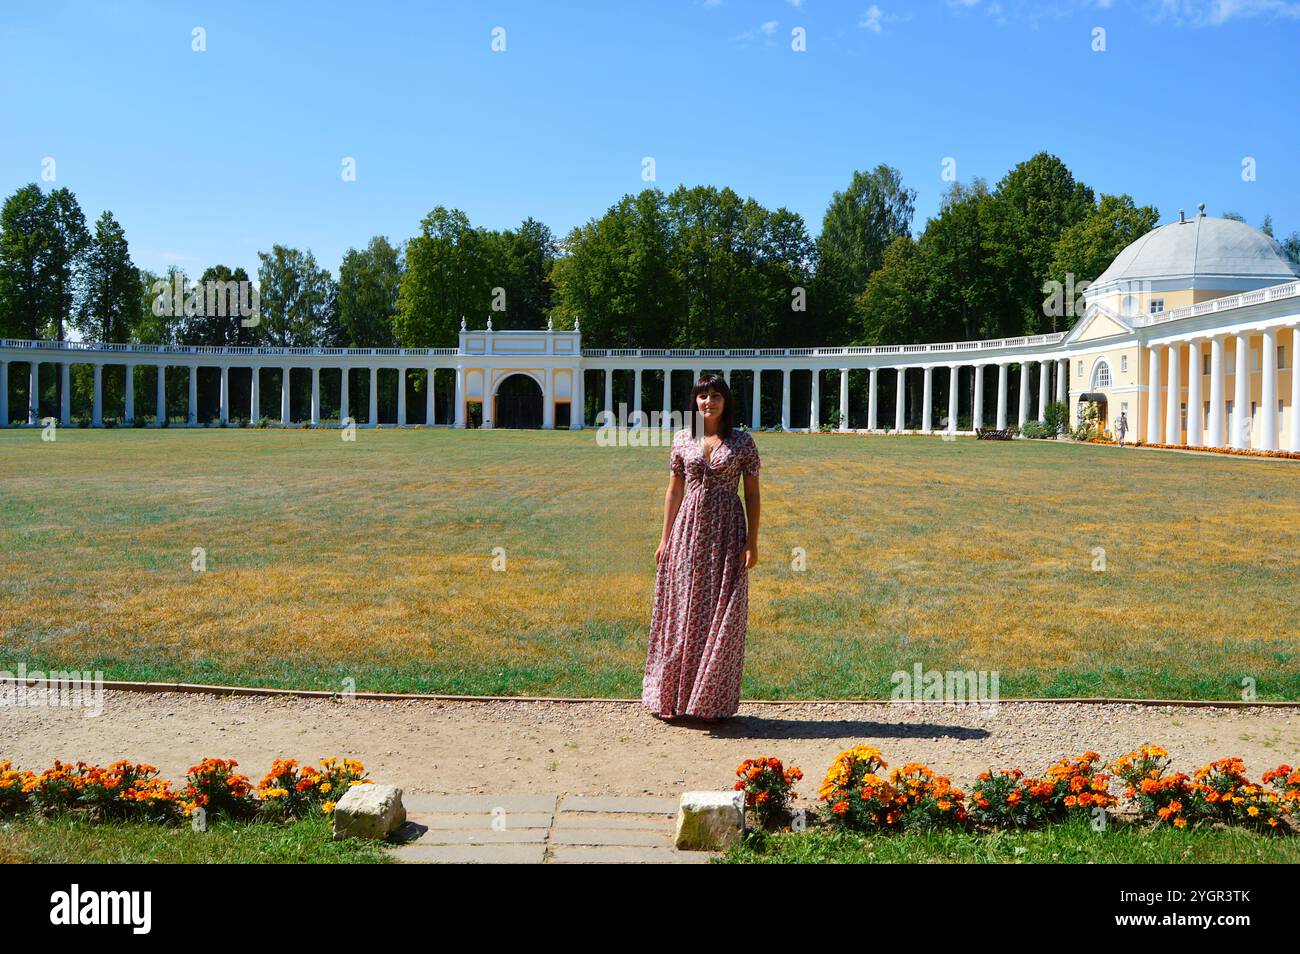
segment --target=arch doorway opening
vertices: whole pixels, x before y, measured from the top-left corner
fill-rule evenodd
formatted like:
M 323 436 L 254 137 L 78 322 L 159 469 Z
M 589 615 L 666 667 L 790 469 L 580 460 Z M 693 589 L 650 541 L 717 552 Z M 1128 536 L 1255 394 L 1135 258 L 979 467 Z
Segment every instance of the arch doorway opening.
M 494 426 L 499 428 L 540 429 L 543 423 L 543 393 L 539 384 L 528 375 L 515 373 L 505 378 L 498 385 L 495 396 L 495 415 Z

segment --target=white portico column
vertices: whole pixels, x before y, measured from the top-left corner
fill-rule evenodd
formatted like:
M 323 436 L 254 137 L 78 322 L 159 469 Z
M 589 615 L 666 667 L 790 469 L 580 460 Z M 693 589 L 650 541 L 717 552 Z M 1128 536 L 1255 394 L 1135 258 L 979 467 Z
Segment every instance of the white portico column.
M 135 418 L 134 395 L 134 377 L 135 365 L 131 364 L 126 364 L 125 369 L 124 422 L 128 424 L 133 423 Z
M 948 425 L 946 430 L 951 434 L 955 434 L 957 430 L 958 404 L 959 365 L 950 365 L 949 370 Z
M 1063 404 L 1067 402 L 1067 394 L 1066 381 L 1068 373 L 1068 359 L 1058 359 L 1056 362 L 1056 401 Z
M 730 389 L 731 383 L 731 369 L 727 368 L 729 369 L 724 369 L 723 374 L 724 380 Z
M 845 433 L 850 429 L 849 422 L 849 372 L 848 368 L 841 368 L 840 373 L 838 411 L 840 418 L 838 430 Z M 868 429 L 874 427 L 874 423 L 876 411 L 875 397 L 876 369 L 872 368 L 870 372 L 869 380 L 868 407 Z
M 895 432 L 902 432 L 905 424 L 905 402 L 906 368 L 902 367 L 897 369 L 896 382 L 896 401 Z
M 320 424 L 320 371 L 319 367 L 312 367 L 311 385 L 312 389 L 311 396 L 311 424 L 315 426 Z
M 39 421 L 39 363 L 32 360 L 29 364 L 29 425 L 36 425 Z
M 261 418 L 260 395 L 260 366 L 254 364 L 250 369 L 250 407 L 249 416 L 250 424 L 256 424 Z
M 633 417 L 632 420 L 632 426 L 638 428 L 642 426 L 642 369 L 638 366 L 634 371 Z
M 927 365 L 923 369 L 923 389 L 922 412 L 920 427 L 921 433 L 932 433 L 932 366 Z
M 160 363 L 157 368 L 156 391 L 156 415 L 154 426 L 160 428 L 167 419 L 166 390 L 166 366 Z
M 1249 445 L 1249 405 L 1250 383 L 1249 358 L 1249 334 L 1237 334 L 1235 338 L 1236 353 L 1234 391 L 1234 408 L 1230 444 L 1231 448 L 1244 449 Z
M 1201 358 L 1202 350 L 1200 338 L 1189 342 L 1188 359 L 1187 435 L 1186 442 L 1188 446 L 1197 447 L 1202 446 L 1202 411 L 1201 392 L 1202 362 Z
M 1018 407 L 1018 423 L 1022 428 L 1028 420 L 1030 391 L 1029 380 L 1029 364 L 1025 362 L 1020 362 L 1020 381 Z
M 972 414 L 972 429 L 983 428 L 983 397 L 984 383 L 983 378 L 984 364 L 977 364 L 974 368 L 974 388 Z
M 606 422 L 607 426 L 614 426 L 615 419 L 613 413 L 613 397 L 612 376 L 615 371 L 611 368 L 605 370 L 604 379 L 604 407 L 606 415 Z
M 220 385 L 219 416 L 221 423 L 228 423 L 229 419 L 229 367 L 223 364 L 220 369 Z
M 1148 392 L 1147 423 L 1145 439 L 1147 443 L 1162 443 L 1160 410 L 1161 387 L 1161 372 L 1160 351 L 1158 346 L 1149 346 Z
M 671 396 L 672 369 L 666 367 L 663 371 L 662 386 L 661 429 L 671 430 L 671 413 L 672 409 Z
M 998 363 L 998 388 L 996 412 L 996 429 L 1003 430 L 1007 427 L 1008 363 Z
M 1224 337 L 1217 335 L 1211 338 L 1211 356 L 1207 447 L 1224 448 L 1223 428 L 1224 424 Z
M 570 416 L 569 429 L 574 430 L 582 429 L 585 424 L 585 374 L 582 367 L 578 366 L 573 371 L 571 378 Z
M 349 384 L 349 368 L 345 367 L 340 369 L 340 397 L 339 408 L 340 426 L 344 426 L 350 415 Z M 430 382 L 430 389 L 432 392 L 432 379 Z
M 753 373 L 751 420 L 751 427 L 756 430 L 761 428 L 761 369 L 755 369 Z
M 869 373 L 868 410 L 868 418 L 867 427 L 868 431 L 876 431 L 878 424 L 878 400 L 877 396 L 878 374 L 878 368 L 870 368 Z M 848 396 L 848 369 L 841 369 L 841 411 L 842 415 L 841 430 L 848 431 L 848 409 L 849 405 Z
M 61 387 L 60 402 L 60 424 L 65 427 L 70 425 L 70 363 L 65 361 L 60 364 Z
M 401 366 L 397 371 L 397 422 L 398 426 L 406 426 L 406 385 L 407 369 Z
M 781 417 L 781 427 L 783 431 L 788 431 L 790 426 L 790 370 L 787 368 L 782 368 L 782 394 Z
M 1181 378 L 1180 374 L 1181 352 L 1181 345 L 1176 342 L 1167 347 L 1168 361 L 1168 376 L 1165 427 L 1166 442 L 1172 444 L 1182 444 L 1181 423 Z
M 1296 352 L 1300 345 L 1300 325 L 1292 326 L 1291 367 L 1291 384 L 1288 450 L 1300 453 L 1300 353 Z M 0 422 L 7 423 L 7 418 L 0 412 Z M 3 377 L 0 375 L 0 387 L 3 387 Z
M 290 417 L 290 391 L 291 369 L 287 366 L 282 368 L 280 426 L 284 427 L 288 426 Z
M 466 424 L 465 379 L 463 367 L 457 367 L 455 377 L 455 395 L 454 426 L 458 428 L 464 428 Z
M 9 390 L 8 361 L 0 359 L 0 427 L 6 428 L 10 426 L 10 422 L 8 402 Z
M 1040 371 L 1038 421 L 1044 421 L 1046 416 L 1046 410 L 1049 399 L 1050 369 L 1050 362 L 1044 359 L 1039 362 Z
M 378 367 L 370 367 L 369 374 L 368 416 L 367 425 L 371 427 L 377 426 L 378 422 L 378 397 L 377 393 L 378 375 Z
M 426 391 L 426 426 L 432 426 L 435 422 L 435 368 L 431 368 L 427 369 Z M 347 373 L 345 369 L 342 373 L 345 379 Z
M 810 424 L 808 430 L 813 431 L 819 430 L 820 420 L 820 369 L 813 368 L 811 372 Z
M 188 368 L 188 401 L 187 424 L 194 427 L 197 423 L 197 365 L 191 364 Z
M 543 381 L 543 412 L 542 429 L 554 429 L 554 369 L 542 369 Z
M 1277 392 L 1278 388 L 1277 328 L 1267 328 L 1262 333 L 1262 351 L 1261 355 L 1262 373 L 1260 420 L 1261 430 L 1260 449 L 1270 451 L 1278 450 Z
M 103 397 L 102 378 L 103 364 L 96 363 L 92 365 L 93 371 L 92 421 L 92 427 L 103 427 Z

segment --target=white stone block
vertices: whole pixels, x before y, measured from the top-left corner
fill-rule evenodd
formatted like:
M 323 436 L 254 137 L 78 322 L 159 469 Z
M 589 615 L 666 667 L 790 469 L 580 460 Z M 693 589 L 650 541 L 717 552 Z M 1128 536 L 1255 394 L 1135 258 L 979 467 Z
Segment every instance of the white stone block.
M 378 784 L 366 784 L 351 787 L 336 804 L 333 815 L 333 839 L 338 840 L 355 837 L 359 838 L 384 839 L 406 822 L 406 812 L 402 802 L 402 790 L 394 786 Z
M 686 792 L 681 795 L 675 835 L 675 846 L 680 850 L 701 850 L 708 851 L 723 850 L 738 842 L 743 831 L 744 821 L 744 792 L 732 790 L 720 792 L 706 791 Z

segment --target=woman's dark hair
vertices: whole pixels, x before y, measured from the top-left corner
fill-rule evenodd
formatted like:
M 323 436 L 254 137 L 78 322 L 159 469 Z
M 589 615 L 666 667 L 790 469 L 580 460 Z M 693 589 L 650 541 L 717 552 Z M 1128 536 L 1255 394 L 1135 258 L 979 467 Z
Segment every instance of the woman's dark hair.
M 725 439 L 729 437 L 733 428 L 734 418 L 734 401 L 731 390 L 724 376 L 714 373 L 703 373 L 691 391 L 691 414 L 696 415 L 696 397 L 711 390 L 716 391 L 724 397 L 724 403 L 719 422 L 718 433 L 720 438 Z

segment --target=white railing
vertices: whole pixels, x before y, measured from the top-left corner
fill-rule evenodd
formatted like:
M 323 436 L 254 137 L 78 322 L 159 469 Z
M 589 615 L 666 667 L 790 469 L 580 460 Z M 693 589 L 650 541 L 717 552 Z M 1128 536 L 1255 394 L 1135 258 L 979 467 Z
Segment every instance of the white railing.
M 1135 316 L 1128 319 L 1135 327 L 1146 327 L 1184 318 L 1226 311 L 1253 305 L 1300 297 L 1300 281 L 1297 281 L 1210 300 L 1157 313 L 1153 315 Z
M 455 356 L 460 352 L 455 348 L 404 349 L 400 348 L 315 348 L 311 347 L 209 346 L 160 345 L 156 344 L 14 339 L 0 339 L 0 348 L 93 352 L 118 352 L 154 354 L 249 356 L 391 356 L 412 357 Z
M 805 348 L 708 349 L 582 349 L 583 357 L 690 357 L 694 358 L 717 357 L 795 357 L 818 356 L 831 357 L 844 356 L 943 353 L 1017 347 L 1039 347 L 1057 343 L 1064 339 L 1067 333 L 1058 333 L 1003 339 L 917 344 Z

